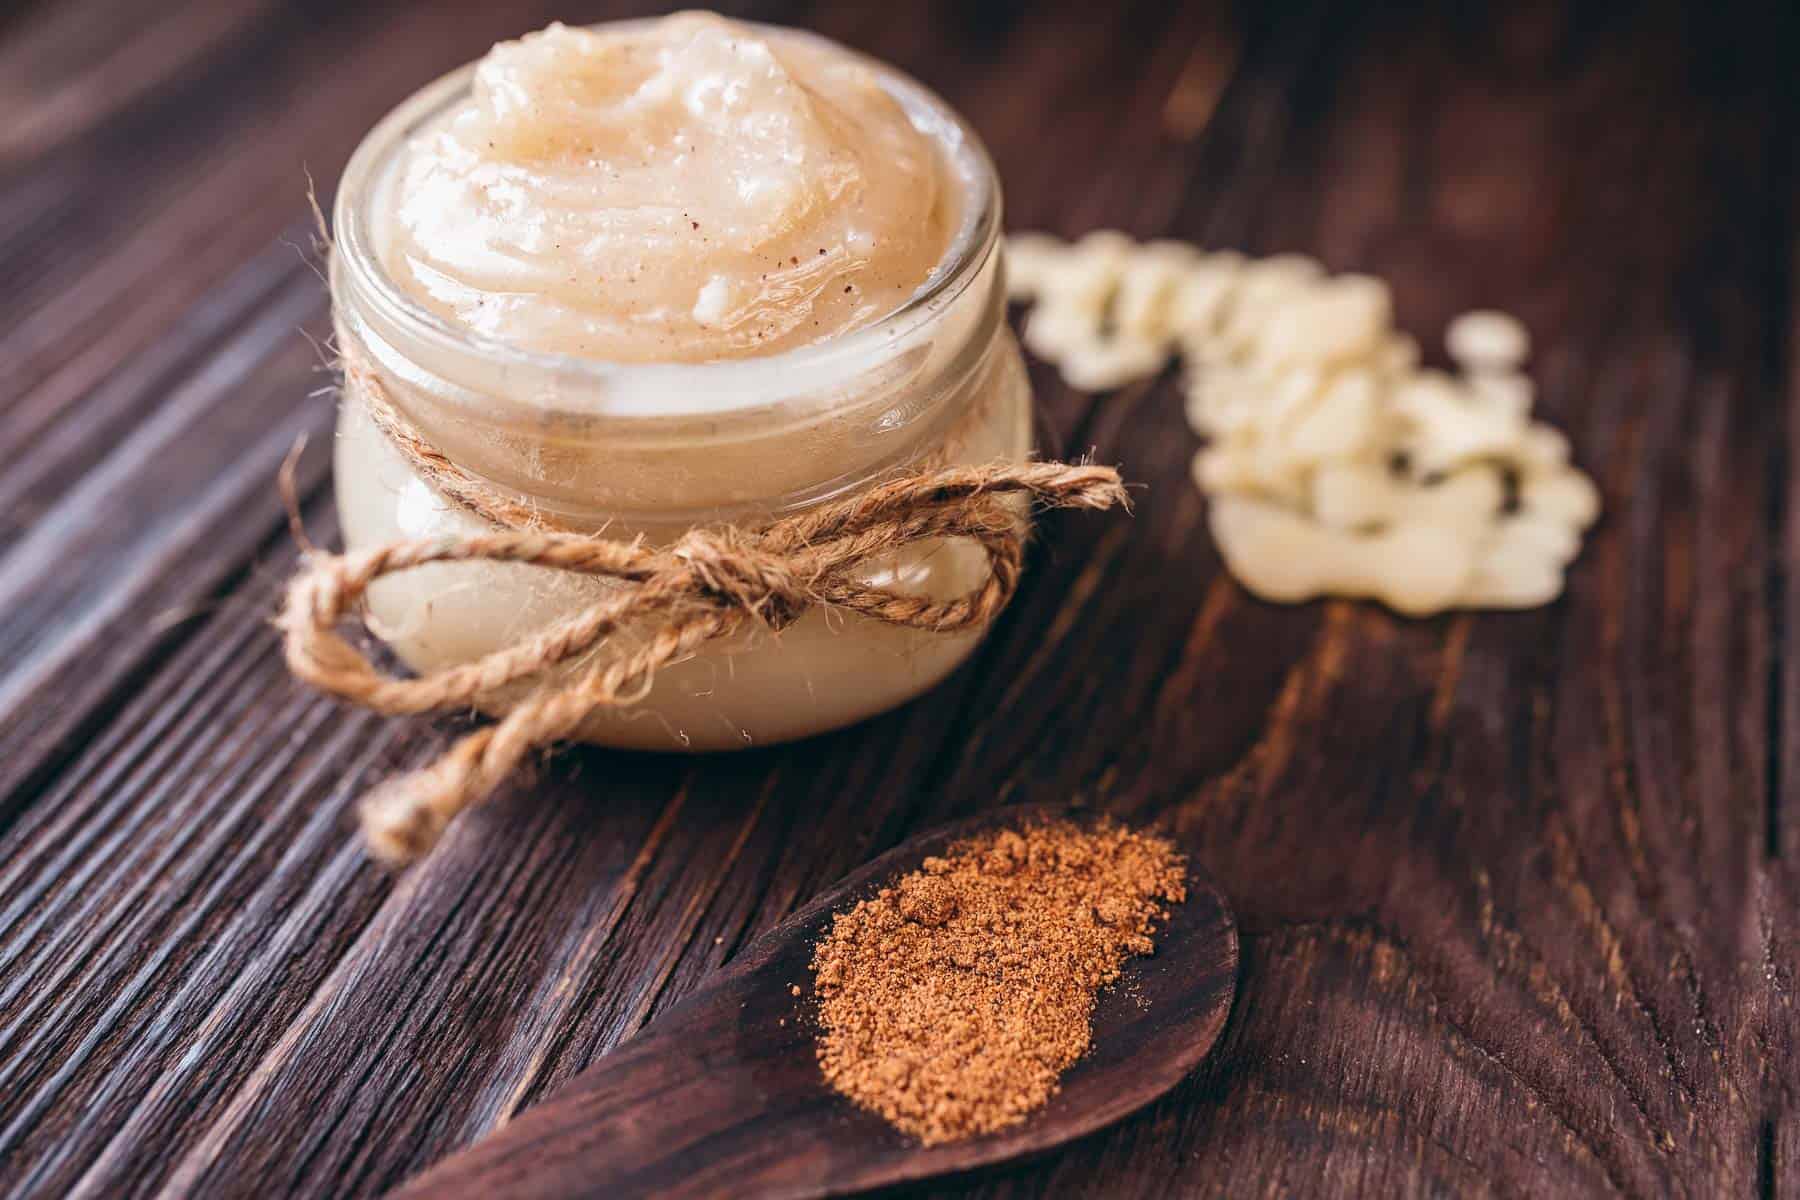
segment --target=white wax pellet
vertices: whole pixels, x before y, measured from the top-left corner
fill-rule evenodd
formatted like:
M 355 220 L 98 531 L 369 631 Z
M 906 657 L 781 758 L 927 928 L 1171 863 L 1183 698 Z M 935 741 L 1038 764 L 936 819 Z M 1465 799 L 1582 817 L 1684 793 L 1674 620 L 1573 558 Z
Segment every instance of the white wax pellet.
M 1358 534 L 1334 530 L 1280 506 L 1237 495 L 1219 494 L 1210 501 L 1209 529 L 1232 574 L 1257 596 L 1279 602 L 1301 602 L 1323 594 L 1373 598 L 1406 615 L 1429 615 L 1455 604 L 1473 569 L 1477 549 L 1467 536 L 1448 527 L 1404 522 L 1377 533 Z
M 1186 362 L 1184 397 L 1188 422 L 1208 443 L 1193 459 L 1193 478 L 1209 499 L 1209 527 L 1229 570 L 1254 593 L 1281 602 L 1326 595 L 1371 597 L 1402 613 L 1423 615 L 1454 607 L 1530 607 L 1554 600 L 1601 502 L 1593 482 L 1570 463 L 1567 437 L 1531 418 L 1534 384 L 1520 369 L 1530 346 L 1525 327 L 1503 312 L 1470 312 L 1451 323 L 1446 339 L 1461 374 L 1420 368 L 1417 342 L 1395 329 L 1389 285 L 1369 276 L 1326 276 L 1317 261 L 1293 254 L 1255 261 L 1168 242 L 1135 243 L 1106 231 L 1070 245 L 1023 241 L 1024 277 L 1014 290 L 1037 294 L 1024 340 L 1077 387 L 1098 392 L 1156 373 L 1177 352 Z
M 1522 434 L 1517 450 L 1519 463 L 1530 470 L 1539 471 L 1562 467 L 1567 464 L 1570 454 L 1570 445 L 1567 437 L 1558 430 L 1539 422 L 1532 422 Z
M 1494 374 L 1484 373 L 1471 374 L 1466 381 L 1476 400 L 1506 414 L 1516 421 L 1523 421 L 1529 414 L 1533 403 L 1535 390 L 1532 381 L 1524 375 L 1512 372 Z
M 1478 558 L 1457 600 L 1460 606 L 1487 609 L 1524 609 L 1540 607 L 1553 601 L 1562 591 L 1564 580 L 1562 568 L 1554 558 L 1532 553 L 1519 554 L 1515 544 L 1505 539 L 1494 539 Z
M 1471 371 L 1502 372 L 1515 370 L 1522 365 L 1529 353 L 1529 335 L 1523 324 L 1509 314 L 1487 310 L 1478 310 L 1462 314 L 1451 322 L 1446 332 L 1446 348 L 1451 358 L 1466 369 Z
M 1327 385 L 1315 404 L 1287 424 L 1284 437 L 1290 458 L 1297 463 L 1310 464 L 1359 456 L 1375 437 L 1377 392 L 1373 376 L 1367 371 L 1355 370 L 1340 375 Z
M 1317 517 L 1325 524 L 1338 529 L 1366 529 L 1401 522 L 1423 523 L 1461 530 L 1473 540 L 1494 519 L 1504 501 L 1504 490 L 1497 472 L 1482 465 L 1465 469 L 1436 484 L 1428 485 L 1396 477 L 1379 463 L 1333 463 L 1314 472 L 1312 500 Z
M 1180 337 L 1202 343 L 1211 335 L 1234 288 L 1243 263 L 1241 256 L 1227 252 L 1204 255 L 1188 272 L 1172 301 L 1171 318 Z
M 1421 356 L 1417 341 L 1408 335 L 1397 333 L 1389 333 L 1375 353 L 1373 364 L 1380 370 L 1394 377 L 1405 377 L 1417 368 Z
M 1589 476 L 1566 466 L 1560 469 L 1528 476 L 1521 484 L 1519 498 L 1522 511 L 1527 514 L 1560 521 L 1576 529 L 1585 529 L 1599 518 L 1601 499 L 1598 489 Z
M 1004 260 L 1008 297 L 1013 300 L 1035 300 L 1045 289 L 1048 282 L 1053 279 L 1069 252 L 1066 244 L 1046 234 L 1025 233 L 1011 235 L 1006 239 Z
M 1191 253 L 1183 254 L 1167 243 L 1151 243 L 1141 248 L 1129 268 L 1120 275 L 1112 305 L 1113 324 L 1121 331 L 1148 340 L 1162 341 L 1174 337 L 1172 300 L 1198 255 Z
M 1385 285 L 1366 277 L 1346 276 L 1313 285 L 1290 301 L 1276 305 L 1268 315 L 1258 346 L 1259 356 L 1271 362 L 1316 363 L 1362 361 L 1374 352 L 1391 322 L 1391 297 Z

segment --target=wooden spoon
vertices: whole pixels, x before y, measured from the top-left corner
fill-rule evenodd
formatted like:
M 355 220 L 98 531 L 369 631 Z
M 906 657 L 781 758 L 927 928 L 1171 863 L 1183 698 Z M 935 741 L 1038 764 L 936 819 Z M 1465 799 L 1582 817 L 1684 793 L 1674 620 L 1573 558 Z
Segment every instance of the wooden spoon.
M 884 1187 L 1037 1154 L 1115 1122 L 1167 1092 L 1204 1058 L 1225 1024 L 1234 990 L 1238 956 L 1236 930 L 1226 902 L 1189 850 L 1188 899 L 1174 908 L 1153 957 L 1128 960 L 1120 983 L 1102 993 L 1094 1014 L 1091 1051 L 1065 1074 L 1059 1094 L 1022 1124 L 984 1137 L 925 1149 L 828 1088 L 815 1061 L 810 958 L 832 916 L 961 838 L 1043 817 L 1091 818 L 1077 809 L 1033 807 L 1002 808 L 913 838 L 855 872 L 754 943 L 694 993 L 518 1118 L 413 1180 L 397 1193 L 403 1197 L 752 1196 L 813 1197 Z

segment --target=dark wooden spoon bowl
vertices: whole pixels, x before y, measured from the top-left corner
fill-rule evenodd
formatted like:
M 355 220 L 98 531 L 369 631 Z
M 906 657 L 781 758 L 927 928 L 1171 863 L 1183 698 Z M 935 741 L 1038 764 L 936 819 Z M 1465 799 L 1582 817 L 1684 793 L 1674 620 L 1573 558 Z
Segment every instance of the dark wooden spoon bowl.
M 1045 1108 L 1011 1130 L 925 1149 L 828 1088 L 815 1061 L 810 957 L 831 916 L 960 838 L 1039 817 L 1090 815 L 1066 808 L 1014 807 L 994 811 L 911 839 L 852 874 L 754 943 L 701 988 L 523 1115 L 413 1180 L 397 1193 L 406 1197 L 749 1196 L 816 1197 L 883 1187 L 1035 1155 L 1113 1123 L 1169 1090 L 1201 1062 L 1225 1025 L 1235 986 L 1238 950 L 1233 917 L 1212 879 L 1191 858 L 1187 901 L 1174 909 L 1153 957 L 1130 960 L 1119 983 L 1099 998 L 1090 1052 L 1065 1074 L 1060 1091 Z

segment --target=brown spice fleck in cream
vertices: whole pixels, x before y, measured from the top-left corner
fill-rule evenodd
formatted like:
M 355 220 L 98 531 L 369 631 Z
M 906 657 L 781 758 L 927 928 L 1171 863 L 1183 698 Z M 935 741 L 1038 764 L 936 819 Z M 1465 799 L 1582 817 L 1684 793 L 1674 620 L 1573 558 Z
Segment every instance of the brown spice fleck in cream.
M 1088 826 L 1060 820 L 992 833 L 960 843 L 836 918 L 813 958 L 821 1028 L 816 1052 L 827 1081 L 838 1091 L 928 1145 L 984 1134 L 1019 1122 L 1054 1096 L 1060 1075 L 1086 1051 L 1098 990 L 1116 980 L 1127 957 L 1152 953 L 1154 925 L 1185 897 L 1185 862 L 1169 840 L 1103 819 Z

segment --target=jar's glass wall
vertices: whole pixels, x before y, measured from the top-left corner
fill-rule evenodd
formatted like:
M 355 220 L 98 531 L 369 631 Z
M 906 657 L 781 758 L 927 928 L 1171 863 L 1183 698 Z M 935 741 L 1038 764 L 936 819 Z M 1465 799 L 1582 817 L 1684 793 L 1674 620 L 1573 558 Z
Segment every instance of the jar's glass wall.
M 486 524 L 431 489 L 369 418 L 356 379 L 373 380 L 400 415 L 459 466 L 563 524 L 617 536 L 669 541 L 696 524 L 725 521 L 751 525 L 854 490 L 901 466 L 976 464 L 1026 457 L 1030 450 L 1031 405 L 1023 364 L 1004 320 L 998 241 L 998 188 L 979 140 L 928 92 L 893 75 L 897 98 L 940 139 L 968 187 L 965 225 L 942 266 L 912 304 L 880 323 L 814 346 L 765 358 L 685 366 L 622 366 L 522 352 L 488 344 L 414 310 L 385 281 L 370 241 L 388 164 L 409 130 L 452 102 L 468 81 L 452 75 L 397 110 L 358 151 L 340 191 L 332 278 L 338 343 L 351 369 L 340 413 L 335 473 L 345 539 L 352 550 L 395 539 L 485 533 Z M 690 660 L 664 668 L 641 703 L 596 715 L 582 732 L 591 741 L 641 748 L 728 749 L 804 736 L 879 713 L 931 687 L 969 654 L 979 633 L 939 634 L 891 627 L 847 614 L 814 611 L 778 634 L 759 629 L 707 647 Z M 598 600 L 605 584 L 539 568 L 459 562 L 381 580 L 369 595 L 369 626 L 414 668 L 428 672 L 502 649 Z M 903 549 L 867 567 L 869 581 L 947 599 L 980 585 L 986 560 L 972 545 L 933 543 Z M 630 629 L 564 671 L 591 670 L 641 642 L 643 632 Z M 511 697 L 499 694 L 483 706 L 502 711 Z
M 791 739 L 851 723 L 917 696 L 953 670 L 978 643 L 980 632 L 939 634 L 885 625 L 860 617 L 815 610 L 777 635 L 760 630 L 710 645 L 693 658 L 664 669 L 641 704 L 597 713 L 581 734 L 589 741 L 634 748 L 717 750 Z M 537 568 L 481 562 L 427 567 L 377 582 L 369 601 L 369 624 L 411 667 L 426 671 L 465 662 L 512 644 L 602 598 L 603 583 Z M 401 538 L 477 534 L 488 530 L 481 520 L 444 499 L 412 471 L 350 393 L 342 405 L 336 455 L 337 487 L 346 544 L 353 549 Z M 1023 458 L 1030 446 L 1030 402 L 1023 366 L 1010 335 L 1000 336 L 978 376 L 982 402 L 958 443 L 946 446 L 945 465 Z M 933 543 L 905 549 L 869 567 L 868 581 L 946 599 L 978 587 L 987 568 L 980 550 L 961 543 Z M 625 631 L 590 660 L 564 669 L 590 669 L 642 641 L 642 631 Z M 497 697 L 487 708 L 503 709 L 507 697 Z

